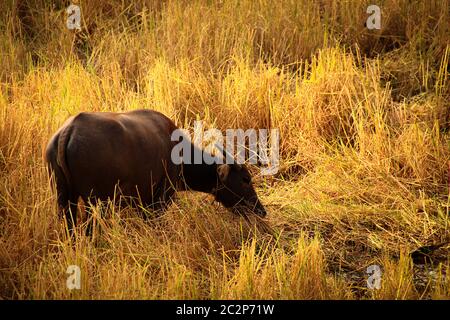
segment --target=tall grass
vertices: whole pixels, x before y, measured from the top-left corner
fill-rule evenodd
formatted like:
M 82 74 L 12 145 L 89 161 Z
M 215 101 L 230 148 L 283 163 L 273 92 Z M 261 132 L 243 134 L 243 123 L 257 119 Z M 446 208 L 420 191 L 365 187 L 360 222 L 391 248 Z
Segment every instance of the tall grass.
M 450 297 L 449 248 L 450 93 L 448 75 L 450 52 L 450 1 L 378 1 L 382 11 L 382 30 L 367 30 L 364 25 L 368 1 L 150 1 L 79 1 L 83 20 L 81 32 L 68 31 L 65 24 L 67 1 L 9 1 L 0 3 L 0 297 L 7 299 L 90 299 L 110 298 L 153 299 L 417 299 Z M 132 210 L 107 204 L 94 208 L 95 227 L 93 240 L 84 236 L 86 216 L 80 219 L 75 243 L 67 240 L 63 221 L 57 216 L 55 195 L 44 166 L 41 154 L 49 138 L 67 117 L 81 111 L 122 111 L 142 108 L 157 109 L 175 120 L 179 126 L 189 128 L 195 119 L 203 119 L 208 126 L 221 128 L 279 128 L 280 136 L 281 168 L 276 176 L 255 178 L 259 196 L 269 211 L 266 222 L 234 216 L 206 195 L 183 191 L 165 215 L 144 221 Z M 421 246 L 447 242 L 434 256 L 434 265 L 414 263 L 409 254 Z M 78 265 L 82 272 L 82 290 L 67 290 L 67 266 Z M 381 289 L 370 290 L 366 285 L 368 265 L 377 264 L 382 268 Z

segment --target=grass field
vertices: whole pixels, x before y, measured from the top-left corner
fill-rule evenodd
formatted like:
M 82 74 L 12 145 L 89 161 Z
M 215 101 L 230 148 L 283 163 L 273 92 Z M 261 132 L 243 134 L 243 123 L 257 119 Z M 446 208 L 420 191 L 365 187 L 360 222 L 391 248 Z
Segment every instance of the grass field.
M 82 31 L 69 30 L 66 25 L 68 1 L 31 1 L 8 0 L 0 2 L 0 299 L 414 299 L 450 299 L 450 94 L 449 71 L 450 47 L 450 2 L 446 0 L 380 0 L 376 1 L 294 0 L 92 1 L 72 1 L 81 7 Z M 63 220 L 57 215 L 56 200 L 41 155 L 49 138 L 68 117 L 82 111 L 121 111 L 143 108 L 155 109 L 174 119 L 180 127 L 191 128 L 194 120 L 203 119 L 207 127 L 228 128 L 279 128 L 281 167 L 276 176 L 255 176 L 256 189 L 269 214 L 264 221 L 236 217 L 207 195 L 181 191 L 166 214 L 144 222 L 132 209 L 105 206 L 94 208 L 95 229 L 93 239 L 84 236 L 85 219 L 81 219 L 75 243 L 68 241 Z M 381 29 L 368 30 L 365 24 L 370 3 L 381 7 Z M 67 290 L 68 265 L 78 265 L 81 270 L 81 290 Z M 380 289 L 367 288 L 368 266 L 379 265 L 382 272 Z

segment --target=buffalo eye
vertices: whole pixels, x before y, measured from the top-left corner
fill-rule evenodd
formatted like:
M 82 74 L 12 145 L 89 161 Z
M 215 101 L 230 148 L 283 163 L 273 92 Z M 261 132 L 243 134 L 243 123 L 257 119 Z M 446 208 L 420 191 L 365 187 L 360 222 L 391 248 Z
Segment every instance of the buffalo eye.
M 251 182 L 251 178 L 246 176 L 243 177 L 243 182 L 247 184 L 250 184 Z

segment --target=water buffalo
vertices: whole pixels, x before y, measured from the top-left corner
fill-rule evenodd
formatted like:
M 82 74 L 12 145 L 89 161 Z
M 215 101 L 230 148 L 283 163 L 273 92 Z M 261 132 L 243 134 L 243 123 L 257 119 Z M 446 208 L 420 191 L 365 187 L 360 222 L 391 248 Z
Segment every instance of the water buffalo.
M 116 194 L 132 199 L 139 199 L 138 203 L 155 210 L 164 210 L 170 202 L 176 190 L 193 190 L 213 194 L 216 200 L 234 212 L 254 212 L 261 216 L 265 216 L 266 212 L 256 194 L 251 182 L 251 176 L 246 168 L 237 164 L 208 164 L 203 161 L 201 164 L 175 164 L 171 159 L 171 150 L 177 142 L 171 141 L 171 133 L 178 128 L 171 120 L 161 113 L 150 110 L 138 110 L 123 113 L 101 112 L 84 112 L 69 118 L 50 140 L 45 151 L 45 158 L 51 177 L 55 178 L 59 212 L 66 218 L 68 229 L 72 230 L 76 219 L 78 199 L 81 197 L 86 204 L 114 198 Z M 193 146 L 195 152 L 206 152 Z

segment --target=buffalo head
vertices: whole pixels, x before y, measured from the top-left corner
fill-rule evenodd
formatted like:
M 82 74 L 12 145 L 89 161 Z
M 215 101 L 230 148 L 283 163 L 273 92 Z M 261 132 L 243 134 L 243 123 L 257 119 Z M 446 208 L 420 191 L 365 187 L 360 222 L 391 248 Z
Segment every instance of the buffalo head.
M 214 191 L 215 199 L 233 212 L 238 214 L 242 214 L 250 211 L 257 214 L 262 217 L 266 216 L 266 210 L 259 200 L 253 187 L 250 173 L 244 166 L 237 164 L 221 164 L 217 166 L 218 182 L 217 188 Z

